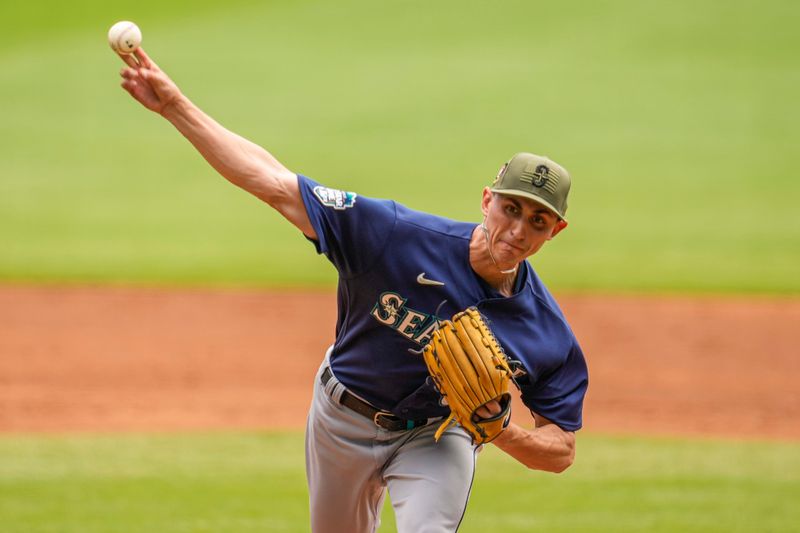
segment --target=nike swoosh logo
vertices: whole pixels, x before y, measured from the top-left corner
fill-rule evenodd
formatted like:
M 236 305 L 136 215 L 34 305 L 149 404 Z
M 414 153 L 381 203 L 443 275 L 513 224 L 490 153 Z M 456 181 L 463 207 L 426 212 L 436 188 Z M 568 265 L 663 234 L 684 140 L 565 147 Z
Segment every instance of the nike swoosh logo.
M 435 286 L 443 286 L 446 284 L 443 282 L 429 279 L 425 277 L 425 272 L 421 272 L 417 278 L 417 282 L 422 285 Z

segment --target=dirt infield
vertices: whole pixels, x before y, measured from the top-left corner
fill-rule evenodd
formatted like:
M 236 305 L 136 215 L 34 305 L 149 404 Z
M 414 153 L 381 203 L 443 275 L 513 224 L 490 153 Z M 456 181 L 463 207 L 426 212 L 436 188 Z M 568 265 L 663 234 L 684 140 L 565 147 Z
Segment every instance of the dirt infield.
M 312 378 L 324 351 L 332 339 L 335 320 L 334 293 L 225 290 L 175 290 L 119 288 L 53 288 L 0 286 L 0 432 L 173 430 L 221 428 L 296 428 L 304 425 Z M 800 339 L 800 299 L 680 297 L 561 296 L 560 301 L 588 356 L 591 382 L 584 415 L 585 431 L 800 439 L 800 365 L 797 346 Z M 515 421 L 529 423 L 517 404 Z

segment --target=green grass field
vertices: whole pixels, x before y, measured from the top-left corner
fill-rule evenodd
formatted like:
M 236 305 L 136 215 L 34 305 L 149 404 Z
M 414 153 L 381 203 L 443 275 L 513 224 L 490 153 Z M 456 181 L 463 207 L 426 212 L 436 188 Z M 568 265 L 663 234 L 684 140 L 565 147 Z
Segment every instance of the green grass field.
M 796 2 L 627 1 L 507 2 L 402 1 L 379 5 L 361 0 L 254 2 L 141 2 L 123 7 L 93 0 L 3 3 L 0 48 L 0 279 L 51 282 L 110 282 L 269 285 L 332 284 L 333 272 L 296 231 L 265 207 L 218 178 L 166 122 L 136 106 L 118 86 L 119 61 L 106 46 L 105 31 L 119 18 L 135 19 L 143 29 L 146 48 L 196 102 L 228 127 L 267 147 L 291 168 L 325 183 L 465 220 L 478 220 L 478 192 L 515 151 L 536 150 L 565 163 L 575 177 L 569 229 L 533 261 L 555 289 L 799 293 L 800 219 L 797 215 L 800 107 L 796 106 L 800 37 L 794 28 L 800 9 Z
M 101 435 L 40 437 L 10 436 L 0 437 L 0 520 L 4 533 L 74 532 L 78 533 L 191 532 L 297 532 L 308 531 L 302 436 L 293 434 L 242 433 L 174 435 Z M 800 447 L 795 443 L 730 442 L 709 440 L 689 442 L 668 439 L 607 437 L 594 435 L 581 438 L 579 462 L 564 474 L 526 473 L 511 459 L 490 446 L 481 455 L 470 506 L 460 532 L 590 531 L 605 532 L 715 532 L 792 531 L 800 521 Z M 381 531 L 394 531 L 393 516 L 386 505 Z

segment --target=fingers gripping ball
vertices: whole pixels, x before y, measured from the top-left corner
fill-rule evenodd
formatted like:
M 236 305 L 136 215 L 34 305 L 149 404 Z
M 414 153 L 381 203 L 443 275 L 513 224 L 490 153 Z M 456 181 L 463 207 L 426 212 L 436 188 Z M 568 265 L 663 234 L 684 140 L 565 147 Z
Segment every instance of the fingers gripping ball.
M 502 349 L 483 318 L 475 307 L 471 307 L 453 316 L 452 320 L 442 322 L 423 351 L 423 356 L 429 372 L 451 410 L 451 414 L 434 435 L 437 441 L 449 425 L 454 422 L 462 426 L 472 437 L 475 444 L 482 444 L 493 441 L 507 426 L 510 416 L 510 401 L 509 384 L 512 372 Z M 501 412 L 490 418 L 480 418 L 476 413 L 478 408 L 495 399 L 501 406 Z
M 141 45 L 142 37 L 141 31 L 135 23 L 128 21 L 120 21 L 113 25 L 108 32 L 108 38 L 110 46 L 115 52 L 123 54 L 130 54 Z

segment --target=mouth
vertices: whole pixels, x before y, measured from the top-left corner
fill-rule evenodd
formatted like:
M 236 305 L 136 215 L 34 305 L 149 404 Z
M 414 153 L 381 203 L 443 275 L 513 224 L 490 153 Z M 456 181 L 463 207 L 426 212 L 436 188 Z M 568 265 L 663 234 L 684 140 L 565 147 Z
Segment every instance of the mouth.
M 500 239 L 498 242 L 506 247 L 512 251 L 517 253 L 524 252 L 524 248 L 515 245 L 507 241 Z

